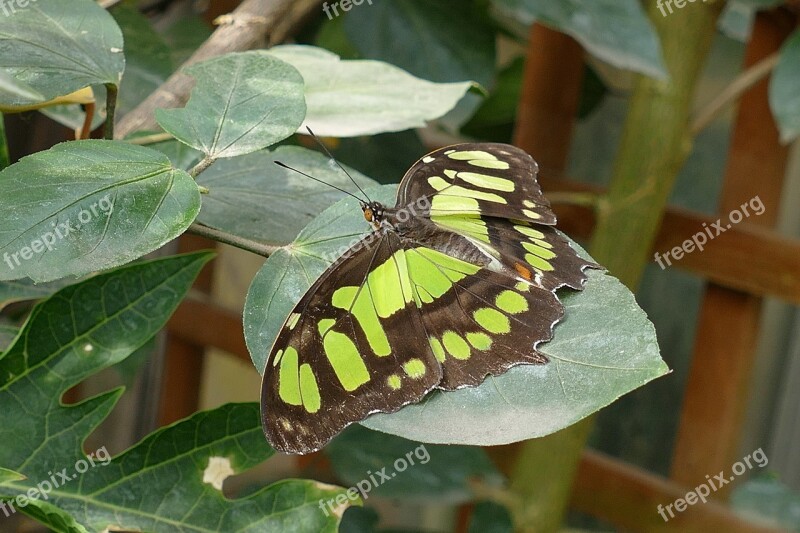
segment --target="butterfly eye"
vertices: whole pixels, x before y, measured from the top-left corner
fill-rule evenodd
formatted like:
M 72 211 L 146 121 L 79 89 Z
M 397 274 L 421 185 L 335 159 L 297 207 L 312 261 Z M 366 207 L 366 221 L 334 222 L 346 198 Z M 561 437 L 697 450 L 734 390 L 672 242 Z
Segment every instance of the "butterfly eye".
M 367 222 L 372 222 L 374 217 L 372 209 L 368 208 L 364 210 L 364 216 Z

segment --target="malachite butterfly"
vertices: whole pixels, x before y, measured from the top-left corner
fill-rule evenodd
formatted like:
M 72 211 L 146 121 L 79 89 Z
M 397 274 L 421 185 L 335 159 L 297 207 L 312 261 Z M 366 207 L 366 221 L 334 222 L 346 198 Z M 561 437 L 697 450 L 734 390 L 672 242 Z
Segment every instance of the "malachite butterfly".
M 276 450 L 302 454 L 316 451 L 347 426 L 377 412 L 389 413 L 420 400 L 433 389 L 451 390 L 481 384 L 488 375 L 498 375 L 519 364 L 548 364 L 548 358 L 537 350 L 537 345 L 549 341 L 565 310 L 554 292 L 564 286 L 580 291 L 586 279 L 584 269 L 600 267 L 581 258 L 554 228 L 557 220 L 536 180 L 538 165 L 526 152 L 507 144 L 459 144 L 435 151 L 418 161 L 402 179 L 393 209 L 374 202 L 362 203 L 363 214 L 373 230 L 336 260 L 303 296 L 284 323 L 268 355 L 261 393 L 263 427 L 268 440 Z

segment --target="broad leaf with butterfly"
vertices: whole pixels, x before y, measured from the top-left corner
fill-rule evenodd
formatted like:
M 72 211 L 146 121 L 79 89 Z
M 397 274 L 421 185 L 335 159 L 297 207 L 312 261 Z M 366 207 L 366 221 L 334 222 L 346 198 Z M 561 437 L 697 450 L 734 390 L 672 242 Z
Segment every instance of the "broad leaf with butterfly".
M 277 450 L 303 454 L 318 450 L 345 427 L 377 412 L 390 413 L 420 400 L 433 389 L 451 390 L 478 385 L 489 375 L 499 375 L 518 364 L 548 364 L 548 359 L 536 347 L 552 338 L 554 328 L 565 312 L 554 291 L 564 286 L 580 291 L 586 279 L 584 269 L 600 267 L 579 257 L 566 240 L 555 231 L 556 218 L 536 181 L 537 164 L 527 153 L 508 144 L 461 144 L 435 151 L 418 161 L 402 179 L 394 208 L 367 200 L 361 202 L 365 218 L 373 230 L 339 257 L 308 290 L 288 316 L 269 353 L 262 385 L 262 422 L 267 439 Z

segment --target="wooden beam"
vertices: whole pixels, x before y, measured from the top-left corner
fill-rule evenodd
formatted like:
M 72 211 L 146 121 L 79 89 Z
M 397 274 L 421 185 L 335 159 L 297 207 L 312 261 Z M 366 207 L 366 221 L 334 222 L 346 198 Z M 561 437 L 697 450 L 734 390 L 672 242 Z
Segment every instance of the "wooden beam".
M 710 500 L 706 503 L 698 501 L 681 512 L 675 511 L 674 504 L 671 509 L 674 516 L 670 516 L 667 506 L 686 496 L 690 489 L 597 452 L 587 451 L 583 456 L 578 472 L 571 502 L 572 508 L 609 522 L 619 529 L 632 531 L 698 533 L 717 531 L 728 533 L 774 533 L 785 532 L 783 528 L 758 525 L 738 516 L 724 505 Z M 659 504 L 666 518 L 666 522 L 659 512 Z
M 712 283 L 707 289 L 700 313 L 699 324 L 674 452 L 670 477 L 682 485 L 693 486 L 703 482 L 705 475 L 724 471 L 729 476 L 731 465 L 740 458 L 739 446 L 755 352 L 762 299 Z M 781 145 L 768 100 L 768 80 L 763 80 L 744 95 L 739 105 L 719 210 L 723 216 L 758 195 L 766 208 L 763 215 L 749 219 L 748 223 L 770 227 L 777 221 L 784 178 L 788 162 L 788 147 Z M 793 28 L 779 12 L 758 13 L 745 58 L 745 69 L 778 50 Z M 742 266 L 754 271 L 769 265 L 770 255 L 763 262 L 754 255 L 748 257 Z M 729 483 L 713 496 L 726 499 L 733 485 Z M 776 276 L 786 275 L 786 270 L 772 270 Z M 716 266 L 721 267 L 736 260 L 730 258 Z
M 709 242 L 702 252 L 696 251 L 686 255 L 668 268 L 678 268 L 698 275 L 721 286 L 759 296 L 774 296 L 790 303 L 800 304 L 800 239 L 782 236 L 756 223 L 761 217 L 752 216 Z M 651 253 L 664 253 L 703 230 L 703 224 L 710 227 L 718 218 L 671 206 L 667 210 Z M 590 208 L 575 205 L 555 204 L 554 209 L 558 217 L 558 228 L 574 238 L 585 239 L 591 235 L 595 220 Z M 554 192 L 590 192 L 601 195 L 602 189 L 571 181 L 543 179 L 542 184 L 547 194 Z

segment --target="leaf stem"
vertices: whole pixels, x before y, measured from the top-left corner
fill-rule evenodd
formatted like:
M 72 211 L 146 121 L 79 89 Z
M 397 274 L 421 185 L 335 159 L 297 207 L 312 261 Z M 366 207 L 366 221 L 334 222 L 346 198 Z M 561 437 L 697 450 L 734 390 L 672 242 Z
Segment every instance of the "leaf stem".
M 196 223 L 191 225 L 187 231 L 190 233 L 211 239 L 267 258 L 281 248 L 280 246 L 270 245 L 265 244 L 241 237 Z
M 690 131 L 691 136 L 695 137 L 707 127 L 731 104 L 738 100 L 741 96 L 773 71 L 779 62 L 781 52 L 776 52 L 761 60 L 743 72 L 714 99 L 705 108 L 701 109 L 691 126 Z
M 6 133 L 4 121 L 4 115 L 0 112 L 0 170 L 10 166 L 10 155 L 8 146 Z
M 136 145 L 145 145 L 154 144 L 171 140 L 174 138 L 171 134 L 165 132 L 161 133 L 152 134 L 126 140 L 126 142 Z
M 114 124 L 117 104 L 118 92 L 118 88 L 114 83 L 109 83 L 105 85 L 107 91 L 106 112 L 106 121 L 104 131 L 104 138 L 110 140 L 114 139 Z
M 565 192 L 551 192 L 546 195 L 551 204 L 572 205 L 589 207 L 596 209 L 600 202 L 600 195 L 593 193 Z
M 213 158 L 206 156 L 194 167 L 188 172 L 192 178 L 196 178 L 200 174 L 210 167 L 215 161 Z

